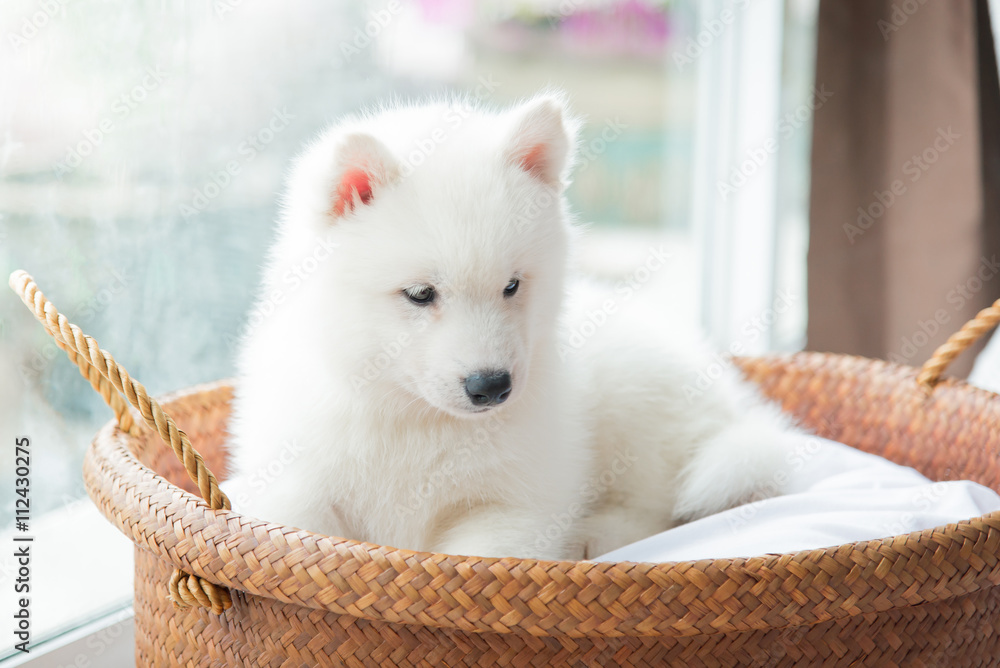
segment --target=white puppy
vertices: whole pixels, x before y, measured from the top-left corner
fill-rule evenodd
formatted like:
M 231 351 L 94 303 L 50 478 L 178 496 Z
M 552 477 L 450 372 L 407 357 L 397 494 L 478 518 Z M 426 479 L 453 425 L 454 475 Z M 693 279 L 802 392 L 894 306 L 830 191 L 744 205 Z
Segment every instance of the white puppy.
M 789 428 L 776 409 L 762 402 L 730 372 L 705 391 L 690 391 L 710 358 L 695 346 L 667 344 L 668 323 L 642 324 L 646 312 L 615 314 L 585 345 L 566 353 L 564 327 L 574 316 L 564 308 L 565 280 L 573 230 L 564 199 L 577 126 L 558 96 L 546 95 L 499 114 L 459 101 L 387 109 L 341 122 L 323 133 L 298 159 L 290 176 L 277 238 L 266 269 L 253 327 L 242 344 L 232 426 L 231 467 L 237 475 L 228 485 L 237 511 L 308 530 L 398 547 L 464 555 L 569 558 L 592 557 L 678 523 L 732 506 L 779 480 Z

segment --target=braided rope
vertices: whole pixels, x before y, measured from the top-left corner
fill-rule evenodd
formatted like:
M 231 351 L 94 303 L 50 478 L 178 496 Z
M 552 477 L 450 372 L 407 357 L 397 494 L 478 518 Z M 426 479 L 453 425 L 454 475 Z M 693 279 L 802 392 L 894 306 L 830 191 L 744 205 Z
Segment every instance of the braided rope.
M 118 393 L 112 393 L 109 383 L 137 409 L 148 426 L 155 430 L 182 463 L 191 480 L 196 483 L 202 496 L 213 510 L 231 509 L 230 501 L 219 488 L 217 479 L 191 444 L 187 436 L 162 409 L 157 401 L 149 397 L 144 386 L 132 378 L 124 368 L 117 364 L 112 355 L 99 347 L 98 342 L 68 321 L 42 293 L 29 274 L 19 269 L 10 275 L 9 284 L 54 339 L 115 412 L 122 430 L 131 433 L 136 428 Z M 199 605 L 219 613 L 231 606 L 231 599 L 228 591 L 200 578 L 177 571 L 170 580 L 170 595 L 174 603 L 180 607 Z M 94 373 L 100 374 L 101 379 L 95 379 Z
M 997 325 L 1000 321 L 1000 298 L 994 304 L 980 311 L 973 319 L 969 321 L 957 332 L 951 335 L 947 341 L 936 349 L 929 360 L 924 363 L 917 377 L 917 382 L 928 395 L 940 381 L 945 370 L 955 358 Z
M 227 590 L 199 577 L 184 572 L 179 569 L 174 569 L 168 584 L 171 599 L 179 608 L 198 607 L 210 608 L 214 614 L 220 614 L 232 604 L 230 594 Z
M 65 351 L 71 362 L 76 364 L 81 375 L 88 380 L 94 389 L 112 410 L 122 431 L 132 436 L 139 436 L 140 430 L 122 397 L 104 376 L 82 356 L 69 347 L 55 334 L 46 325 L 46 330 L 53 338 L 58 347 Z
M 118 365 L 110 354 L 100 348 L 95 340 L 67 321 L 44 296 L 27 272 L 17 271 L 10 276 L 11 286 L 59 345 L 115 412 L 123 431 L 132 431 L 136 427 L 118 392 L 122 393 L 139 412 L 145 421 L 171 448 L 212 509 L 230 509 L 229 499 L 219 490 L 216 478 L 208 469 L 199 453 L 192 447 L 186 434 L 178 428 L 155 400 L 148 397 L 144 386 L 130 377 L 126 370 Z M 1000 299 L 994 305 L 982 311 L 934 352 L 919 374 L 918 383 L 928 392 L 939 382 L 942 374 L 951 361 L 1000 321 Z M 205 607 L 218 614 L 233 605 L 229 590 L 195 576 L 176 569 L 169 581 L 170 600 L 178 607 Z M 118 391 L 112 393 L 111 384 Z

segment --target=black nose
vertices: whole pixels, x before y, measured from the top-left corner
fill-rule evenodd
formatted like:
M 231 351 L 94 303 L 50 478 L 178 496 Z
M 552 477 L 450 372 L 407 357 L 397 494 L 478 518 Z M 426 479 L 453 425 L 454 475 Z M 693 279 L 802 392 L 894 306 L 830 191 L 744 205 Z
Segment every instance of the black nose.
M 465 379 L 465 389 L 473 404 L 480 406 L 485 406 L 501 404 L 509 397 L 511 390 L 511 375 L 506 371 L 484 371 L 472 374 Z

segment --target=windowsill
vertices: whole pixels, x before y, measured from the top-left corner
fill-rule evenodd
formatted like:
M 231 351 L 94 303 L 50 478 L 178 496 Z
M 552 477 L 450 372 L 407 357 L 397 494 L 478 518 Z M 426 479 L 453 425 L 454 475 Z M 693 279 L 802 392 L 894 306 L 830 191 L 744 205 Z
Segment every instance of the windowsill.
M 135 668 L 135 643 L 134 614 L 130 605 L 92 620 L 79 627 L 67 631 L 34 646 L 28 654 L 18 652 L 15 656 L 0 661 L 0 668 Z
M 31 520 L 31 531 L 16 537 L 33 536 L 32 543 L 17 543 L 30 546 L 30 592 L 31 632 L 30 649 L 96 620 L 110 610 L 122 608 L 131 602 L 133 591 L 134 556 L 132 543 L 105 519 L 89 499 L 85 498 Z M 19 572 L 13 549 L 15 534 L 11 531 L 0 532 L 0 591 L 4 592 L 0 612 L 4 619 L 12 619 L 19 594 L 13 589 Z M 8 630 L 1 645 L 0 658 L 9 658 L 11 654 L 22 655 L 12 647 L 17 641 Z

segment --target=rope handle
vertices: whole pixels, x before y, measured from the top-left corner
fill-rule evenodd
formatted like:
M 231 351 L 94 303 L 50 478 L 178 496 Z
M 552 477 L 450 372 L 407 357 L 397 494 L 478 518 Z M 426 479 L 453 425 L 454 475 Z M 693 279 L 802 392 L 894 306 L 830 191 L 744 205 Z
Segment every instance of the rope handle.
M 148 396 L 145 387 L 130 376 L 124 368 L 118 365 L 111 354 L 100 348 L 96 340 L 86 335 L 75 325 L 69 322 L 42 293 L 29 274 L 19 269 L 10 275 L 9 285 L 42 324 L 58 345 L 78 367 L 79 371 L 112 409 L 122 431 L 134 436 L 140 431 L 122 397 L 136 409 L 148 427 L 156 432 L 182 463 L 189 476 L 197 485 L 201 495 L 213 510 L 230 509 L 230 501 L 219 488 L 218 482 L 186 435 L 163 410 L 156 400 Z M 177 569 L 169 581 L 170 597 L 176 606 L 183 608 L 194 606 L 207 607 L 217 614 L 232 606 L 229 590 Z
M 982 310 L 972 319 L 965 323 L 959 331 L 951 335 L 947 341 L 936 349 L 929 360 L 924 363 L 917 377 L 917 383 L 928 395 L 940 381 L 945 370 L 955 358 L 997 325 L 1000 321 L 1000 298 L 990 306 Z

